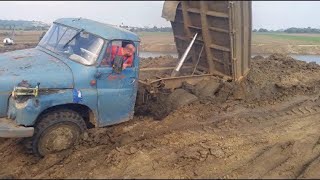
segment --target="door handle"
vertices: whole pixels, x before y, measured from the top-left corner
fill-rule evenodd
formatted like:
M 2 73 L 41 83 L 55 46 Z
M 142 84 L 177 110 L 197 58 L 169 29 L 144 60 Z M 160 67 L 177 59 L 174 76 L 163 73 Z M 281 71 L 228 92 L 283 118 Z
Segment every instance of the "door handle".
M 132 79 L 130 84 L 134 84 L 136 80 L 135 78 L 133 79 Z

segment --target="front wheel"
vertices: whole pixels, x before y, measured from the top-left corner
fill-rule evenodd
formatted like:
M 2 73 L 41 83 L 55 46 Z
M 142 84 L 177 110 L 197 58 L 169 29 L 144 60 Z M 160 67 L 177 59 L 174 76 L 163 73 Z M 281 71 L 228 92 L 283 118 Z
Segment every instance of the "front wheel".
M 86 130 L 86 126 L 84 121 L 82 117 L 77 113 L 71 110 L 60 110 L 56 111 L 50 112 L 41 117 L 36 125 L 34 135 L 33 135 L 30 148 L 32 148 L 32 152 L 36 155 L 42 157 L 49 154 L 59 152 L 68 149 L 72 147 L 76 144 L 79 139 L 81 134 Z

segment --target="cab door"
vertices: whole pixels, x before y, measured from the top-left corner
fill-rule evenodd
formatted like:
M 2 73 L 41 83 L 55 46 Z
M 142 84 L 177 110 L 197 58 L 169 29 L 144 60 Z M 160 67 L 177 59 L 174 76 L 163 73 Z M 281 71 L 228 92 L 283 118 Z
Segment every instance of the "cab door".
M 138 83 L 139 58 L 137 48 L 139 43 L 135 43 L 131 42 L 136 46 L 136 51 L 134 55 L 133 63 L 132 67 L 128 67 L 118 74 L 113 71 L 112 67 L 105 65 L 100 65 L 97 70 L 96 77 L 97 83 L 98 101 L 99 127 L 120 123 L 132 119 L 133 117 L 137 91 Z M 118 44 L 119 46 L 123 46 L 123 41 L 116 41 L 112 41 L 114 42 L 109 42 L 108 46 L 115 44 Z

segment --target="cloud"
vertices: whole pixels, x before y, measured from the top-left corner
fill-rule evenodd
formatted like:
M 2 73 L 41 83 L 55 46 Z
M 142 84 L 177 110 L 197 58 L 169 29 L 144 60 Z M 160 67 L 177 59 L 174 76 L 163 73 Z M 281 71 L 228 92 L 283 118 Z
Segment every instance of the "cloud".
M 132 26 L 144 26 L 152 24 L 156 24 L 158 26 L 170 26 L 170 23 L 163 19 L 161 16 L 163 1 L 8 1 L 6 2 L 0 2 L 1 8 L 0 15 L 0 19 L 15 20 L 37 20 L 49 23 L 59 18 L 68 17 L 80 17 L 87 18 L 106 23 L 119 25 L 122 23 Z

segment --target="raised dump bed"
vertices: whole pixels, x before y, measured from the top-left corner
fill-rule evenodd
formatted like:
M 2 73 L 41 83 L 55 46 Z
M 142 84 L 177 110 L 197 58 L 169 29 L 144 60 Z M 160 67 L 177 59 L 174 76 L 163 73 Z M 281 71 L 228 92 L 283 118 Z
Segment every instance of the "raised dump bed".
M 251 30 L 252 26 L 251 17 L 251 1 L 166 1 L 164 4 L 163 13 L 162 17 L 170 21 L 172 26 L 176 45 L 179 57 L 181 57 L 194 35 L 199 33 L 193 48 L 191 50 L 189 58 L 186 62 L 191 62 L 194 66 L 198 63 L 197 70 L 207 74 L 222 74 L 236 80 L 240 80 L 248 73 L 250 65 L 251 43 Z M 198 62 L 198 58 L 203 47 L 203 53 L 201 54 L 199 62 Z
M 174 38 L 179 57 L 180 59 L 183 54 L 196 33 L 199 33 L 182 68 L 182 76 L 174 77 L 159 78 L 150 80 L 139 80 L 143 86 L 157 88 L 161 83 L 163 87 L 173 88 L 177 87 L 184 81 L 197 82 L 201 77 L 205 78 L 209 75 L 215 75 L 236 81 L 240 81 L 249 71 L 250 67 L 251 45 L 251 30 L 252 26 L 251 9 L 251 1 L 166 1 L 164 4 L 162 17 L 170 21 L 173 29 Z M 158 70 L 170 70 L 170 68 L 154 67 Z M 189 69 L 194 69 L 187 73 L 185 71 Z
M 171 67 L 156 67 L 144 69 L 140 69 L 141 72 L 146 71 L 173 71 L 175 65 L 185 52 L 193 37 L 198 33 L 198 35 L 180 71 L 179 76 L 172 77 L 169 73 L 163 73 L 167 76 L 156 76 L 156 78 L 142 79 L 139 80 L 139 95 L 144 101 L 149 98 L 145 98 L 146 94 L 156 94 L 163 90 L 173 90 L 181 87 L 184 83 L 194 85 L 201 81 L 210 79 L 216 76 L 225 80 L 241 81 L 245 77 L 249 71 L 251 54 L 251 2 L 247 1 L 165 1 L 163 8 L 162 17 L 171 22 L 175 42 L 179 57 L 176 63 L 171 64 Z

